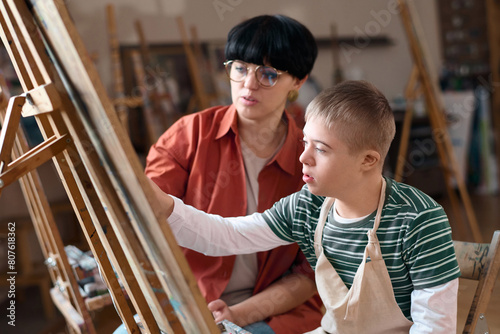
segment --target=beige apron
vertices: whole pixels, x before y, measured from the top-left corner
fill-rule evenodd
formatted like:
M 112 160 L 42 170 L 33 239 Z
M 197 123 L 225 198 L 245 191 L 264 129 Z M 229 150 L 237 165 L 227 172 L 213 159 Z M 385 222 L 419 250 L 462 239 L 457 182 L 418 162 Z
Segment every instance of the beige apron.
M 321 327 L 307 333 L 314 334 L 326 333 L 339 334 L 393 334 L 408 333 L 412 323 L 404 316 L 395 299 L 389 275 L 382 256 L 376 232 L 380 223 L 381 215 L 385 197 L 386 182 L 383 180 L 377 212 L 373 229 L 368 232 L 369 240 L 364 252 L 364 258 L 355 275 L 352 286 L 349 290 L 323 253 L 322 240 L 323 231 L 327 216 L 334 202 L 334 198 L 327 198 L 323 204 L 315 234 L 315 251 L 318 259 L 315 271 L 318 291 L 326 308 L 326 312 L 321 322 Z M 369 256 L 371 261 L 365 262 Z

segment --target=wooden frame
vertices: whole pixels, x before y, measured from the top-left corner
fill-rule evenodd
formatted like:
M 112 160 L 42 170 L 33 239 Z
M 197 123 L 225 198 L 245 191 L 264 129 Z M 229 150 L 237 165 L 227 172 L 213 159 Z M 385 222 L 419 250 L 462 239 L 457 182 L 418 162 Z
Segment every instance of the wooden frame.
M 149 62 L 144 61 L 147 67 L 145 70 L 145 83 L 137 83 L 134 68 L 133 54 L 137 52 L 141 53 L 142 45 L 128 45 L 120 47 L 120 54 L 122 61 L 124 86 L 126 94 L 130 96 L 139 96 L 141 92 L 141 86 L 147 88 L 155 85 L 155 80 L 165 80 L 167 76 L 171 76 L 178 85 L 180 95 L 174 99 L 178 101 L 176 104 L 176 109 L 183 114 L 187 110 L 190 98 L 194 93 L 192 82 L 188 74 L 188 63 L 182 45 L 172 44 L 164 44 L 160 45 L 154 44 L 148 46 Z
M 23 108 L 9 108 L 8 112 L 15 117 L 22 109 L 23 115 L 34 115 L 46 141 L 50 138 L 65 145 L 50 152 L 92 251 L 95 256 L 114 301 L 117 310 L 130 333 L 141 332 L 132 315 L 137 311 L 146 332 L 157 333 L 161 330 L 168 333 L 219 333 L 218 329 L 199 291 L 193 276 L 165 220 L 156 213 L 152 190 L 125 131 L 121 124 L 92 63 L 63 3 L 50 0 L 30 0 L 30 9 L 22 0 L 1 0 L 0 5 L 1 38 L 8 51 L 24 90 L 26 96 L 14 98 Z M 7 139 L 19 124 L 8 121 L 2 131 Z M 0 154 L 5 157 L 12 147 L 12 139 L 4 140 Z M 134 308 L 130 309 L 117 280 L 116 275 L 121 280 Z M 24 154 L 20 158 L 26 165 L 25 172 L 37 166 Z M 0 174 L 0 180 L 11 168 L 4 169 Z M 16 177 L 21 176 L 21 172 L 16 172 Z
M 147 153 L 150 147 L 166 129 L 186 113 L 191 97 L 194 93 L 190 78 L 187 74 L 188 70 L 187 60 L 181 45 L 147 45 L 142 36 L 140 45 L 122 46 L 120 50 L 123 67 L 123 78 L 125 93 L 133 99 L 141 99 L 141 106 L 130 111 L 130 124 L 134 124 L 130 129 L 130 137 L 138 152 Z M 141 37 L 142 30 L 140 23 L 136 21 L 136 29 Z
M 500 268 L 500 230 L 494 232 L 493 236 L 490 243 L 473 243 L 454 241 L 454 245 L 461 273 L 461 278 L 479 281 L 478 283 L 463 332 L 465 334 L 473 333 L 474 334 L 480 334 L 490 332 L 485 315 L 488 305 Z

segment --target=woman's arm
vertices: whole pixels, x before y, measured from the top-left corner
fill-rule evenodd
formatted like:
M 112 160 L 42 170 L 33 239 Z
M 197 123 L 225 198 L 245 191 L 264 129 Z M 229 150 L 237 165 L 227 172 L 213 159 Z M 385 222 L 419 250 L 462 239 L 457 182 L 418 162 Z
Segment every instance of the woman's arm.
M 223 301 L 219 299 L 208 304 L 209 309 L 213 312 L 216 321 L 221 321 L 226 319 L 242 327 L 252 323 L 266 319 L 273 316 L 285 313 L 304 303 L 316 293 L 316 286 L 314 281 L 304 275 L 293 273 L 275 282 L 259 293 L 254 295 L 240 303 L 228 307 Z

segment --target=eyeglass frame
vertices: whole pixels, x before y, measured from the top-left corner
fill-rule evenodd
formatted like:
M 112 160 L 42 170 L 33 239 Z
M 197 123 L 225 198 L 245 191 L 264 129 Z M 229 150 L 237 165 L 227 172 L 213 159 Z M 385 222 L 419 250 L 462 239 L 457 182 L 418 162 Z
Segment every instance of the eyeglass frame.
M 265 65 L 257 65 L 255 68 L 254 72 L 255 78 L 259 85 L 263 87 L 268 88 L 274 87 L 277 83 L 279 79 L 282 74 L 288 73 L 288 71 L 281 71 L 271 66 Z M 222 64 L 224 65 L 226 74 L 231 81 L 237 82 L 241 82 L 245 80 L 250 70 L 249 63 L 239 60 L 227 60 Z M 261 83 L 257 76 L 257 72 L 260 67 L 266 67 L 274 70 L 277 74 L 277 78 L 275 82 L 270 86 L 267 86 Z M 246 64 L 246 69 L 247 73 L 245 75 L 242 79 L 243 80 L 235 80 L 231 78 L 227 66 L 231 64 L 236 61 Z

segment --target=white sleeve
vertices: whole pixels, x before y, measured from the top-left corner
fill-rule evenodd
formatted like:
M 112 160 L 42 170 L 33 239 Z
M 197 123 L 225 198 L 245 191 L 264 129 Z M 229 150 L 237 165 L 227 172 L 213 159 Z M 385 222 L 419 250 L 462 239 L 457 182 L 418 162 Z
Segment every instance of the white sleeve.
M 456 333 L 457 313 L 457 300 L 459 279 L 457 278 L 449 282 L 435 287 L 416 290 L 412 291 L 411 302 L 411 315 L 414 323 L 410 330 L 409 334 L 425 334 L 429 333 L 438 334 L 445 334 Z
M 245 254 L 268 250 L 279 246 L 291 244 L 275 235 L 262 216 L 262 214 L 256 213 L 249 216 L 232 218 L 224 218 L 218 215 L 208 214 L 193 207 L 185 204 L 179 199 L 173 196 L 174 202 L 174 209 L 172 215 L 168 218 L 168 222 L 180 246 L 192 249 L 209 256 L 224 256 L 238 254 Z

